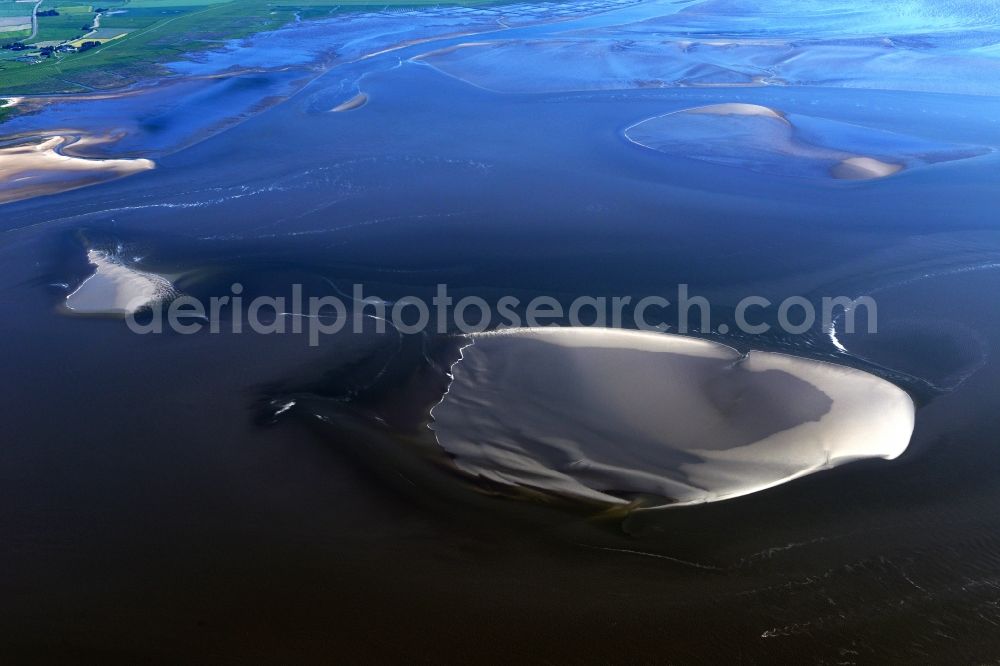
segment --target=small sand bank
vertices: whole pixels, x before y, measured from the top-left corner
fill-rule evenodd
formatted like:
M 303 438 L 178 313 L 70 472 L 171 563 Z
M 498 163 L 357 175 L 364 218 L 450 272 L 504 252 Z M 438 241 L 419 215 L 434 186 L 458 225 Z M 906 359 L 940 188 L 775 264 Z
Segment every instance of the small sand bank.
M 172 297 L 177 293 L 171 282 L 163 276 L 134 269 L 101 250 L 90 249 L 87 254 L 88 260 L 95 268 L 94 274 L 87 278 L 77 289 L 67 296 L 64 306 L 67 313 L 81 315 L 125 316 L 139 311 L 148 306 Z
M 718 501 L 754 493 L 821 470 L 866 458 L 894 459 L 906 450 L 914 425 L 914 404 L 906 392 L 881 378 L 857 369 L 775 353 L 754 351 L 745 356 L 726 345 L 677 335 L 601 328 L 514 329 L 470 336 L 460 360 L 452 366 L 452 381 L 440 403 L 432 409 L 434 437 L 459 469 L 477 479 L 590 501 L 644 508 Z
M 148 159 L 89 159 L 65 154 L 59 150 L 69 144 L 69 138 L 62 136 L 54 136 L 32 143 L 26 143 L 0 148 L 0 203 L 4 203 L 74 189 L 99 182 L 115 179 L 155 168 L 155 163 Z
M 723 104 L 710 105 L 686 110 L 681 113 L 716 115 L 758 116 L 778 119 L 787 123 L 784 115 L 772 108 L 760 105 L 745 103 L 721 103 Z
M 341 112 L 350 111 L 364 106 L 368 101 L 368 96 L 364 93 L 359 93 L 359 94 L 348 100 L 338 105 L 331 109 L 331 112 Z
M 986 147 L 953 145 L 906 134 L 867 127 L 825 117 L 785 112 L 765 106 L 746 103 L 724 103 L 675 111 L 641 121 L 624 130 L 626 138 L 639 146 L 675 156 L 775 175 L 802 178 L 848 180 L 874 180 L 889 177 L 908 169 L 974 157 L 990 152 Z
M 864 179 L 881 178 L 895 174 L 903 169 L 903 165 L 884 162 L 870 157 L 852 157 L 846 159 L 834 166 L 831 170 L 831 174 L 834 178 L 843 179 Z

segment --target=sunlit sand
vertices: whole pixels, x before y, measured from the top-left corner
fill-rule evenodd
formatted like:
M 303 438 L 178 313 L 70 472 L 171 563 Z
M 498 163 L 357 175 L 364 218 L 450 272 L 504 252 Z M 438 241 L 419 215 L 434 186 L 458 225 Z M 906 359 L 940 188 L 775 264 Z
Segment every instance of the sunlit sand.
M 907 393 L 885 380 L 855 369 L 781 354 L 755 351 L 745 357 L 726 345 L 675 335 L 610 329 L 556 328 L 548 329 L 516 329 L 499 333 L 473 335 L 453 369 L 454 378 L 446 395 L 432 411 L 434 435 L 461 471 L 487 481 L 622 506 L 639 500 L 643 506 L 685 505 L 724 500 L 757 492 L 821 470 L 866 458 L 894 459 L 906 450 L 913 428 L 914 405 Z
M 788 124 L 784 116 L 775 110 L 765 106 L 755 104 L 743 103 L 723 103 L 686 110 L 686 112 L 694 114 L 717 115 L 727 115 L 758 116 L 780 120 Z
M 846 179 L 859 179 L 882 178 L 893 174 L 903 169 L 903 165 L 887 163 L 870 157 L 852 157 L 844 160 L 832 168 L 831 173 L 835 178 Z
M 643 120 L 626 129 L 624 136 L 635 144 L 664 153 L 711 163 L 777 175 L 820 179 L 867 180 L 886 178 L 908 169 L 973 157 L 989 152 L 988 148 L 949 145 L 912 136 L 884 131 L 823 117 L 787 113 L 761 105 L 742 103 L 725 103 L 686 109 Z
M 65 299 L 65 310 L 69 313 L 83 315 L 98 315 L 123 316 L 137 312 L 146 307 L 166 299 L 176 293 L 169 279 L 159 275 L 134 269 L 101 250 L 89 249 L 87 256 L 89 261 L 95 268 L 95 272 Z
M 364 93 L 360 93 L 355 96 L 331 109 L 332 112 L 343 112 L 357 109 L 365 105 L 368 101 L 368 96 Z
M 155 167 L 154 161 L 147 159 L 88 159 L 65 154 L 59 149 L 67 145 L 67 138 L 60 136 L 54 136 L 38 142 L 0 148 L 0 203 L 68 190 L 149 170 Z

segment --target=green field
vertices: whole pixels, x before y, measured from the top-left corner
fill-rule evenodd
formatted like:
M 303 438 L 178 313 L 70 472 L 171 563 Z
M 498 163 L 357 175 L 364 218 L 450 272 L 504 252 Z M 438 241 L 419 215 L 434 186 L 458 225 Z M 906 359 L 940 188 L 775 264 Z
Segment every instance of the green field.
M 21 3 L 17 3 L 10 0 L 0 0 L 0 42 L 28 37 L 31 31 L 15 30 L 13 28 L 30 23 L 30 16 L 33 4 Z
M 336 12 L 411 6 L 450 4 L 462 5 L 483 4 L 491 0 L 271 0 L 109 0 L 88 6 L 78 0 L 45 0 L 39 10 L 56 9 L 60 16 L 40 17 L 38 35 L 28 43 L 82 39 L 95 16 L 94 9 L 111 10 L 100 17 L 101 35 L 108 30 L 130 31 L 127 35 L 81 53 L 53 53 L 48 59 L 34 51 L 0 50 L 0 95 L 52 93 L 112 89 L 164 73 L 160 64 L 179 58 L 182 54 L 218 46 L 220 40 L 231 39 L 278 27 L 294 20 L 297 12 L 304 19 L 326 16 Z M 31 6 L 0 0 L 0 15 Z M 0 45 L 26 38 L 24 34 L 0 35 Z M 30 58 L 35 62 L 20 62 L 16 58 Z
M 29 15 L 33 5 L 26 3 L 17 3 L 12 0 L 7 0 L 4 2 L 0 2 L 0 17 L 17 17 Z
M 38 18 L 38 33 L 34 41 L 60 41 L 72 39 L 83 34 L 82 26 L 92 18 L 92 13 L 69 13 L 60 11 L 62 15 L 53 17 L 43 16 Z

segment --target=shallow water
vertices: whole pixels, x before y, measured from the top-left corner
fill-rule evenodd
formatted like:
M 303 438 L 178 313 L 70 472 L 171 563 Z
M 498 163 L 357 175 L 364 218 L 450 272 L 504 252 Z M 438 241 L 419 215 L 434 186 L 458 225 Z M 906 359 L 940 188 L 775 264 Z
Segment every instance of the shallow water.
M 107 660 L 171 661 L 197 653 L 215 661 L 410 657 L 437 653 L 452 659 L 615 661 L 975 662 L 996 660 L 1000 504 L 996 409 L 1000 236 L 995 229 L 1000 111 L 997 65 L 1000 23 L 993 3 L 718 2 L 536 5 L 369 14 L 299 24 L 177 65 L 178 79 L 103 100 L 32 100 L 41 108 L 0 127 L 14 142 L 55 135 L 115 138 L 79 148 L 88 157 L 152 158 L 157 168 L 112 182 L 1 206 L 0 272 L 5 350 L 0 475 L 3 550 L 0 654 L 13 661 L 44 653 Z M 88 250 L 206 298 L 241 282 L 247 295 L 283 293 L 295 281 L 314 294 L 359 283 L 389 302 L 446 282 L 457 296 L 671 295 L 680 282 L 712 301 L 713 328 L 696 334 L 740 348 L 783 352 L 871 371 L 909 391 L 918 405 L 914 439 L 899 460 L 858 462 L 732 501 L 624 517 L 471 490 L 434 466 L 425 420 L 452 350 L 428 350 L 421 336 L 333 335 L 312 349 L 303 335 L 133 335 L 120 319 L 61 316 L 66 300 L 94 271 Z M 896 151 L 909 168 L 883 178 L 855 182 L 754 166 L 739 150 L 694 160 L 687 149 L 651 150 L 628 140 L 628 127 L 686 109 L 733 103 L 760 105 L 797 119 L 810 142 L 848 152 L 889 160 Z M 741 297 L 870 295 L 878 300 L 879 334 L 847 334 L 841 320 L 799 335 L 719 333 Z M 976 146 L 977 154 L 945 162 L 920 157 L 957 146 Z M 361 92 L 366 104 L 331 114 Z

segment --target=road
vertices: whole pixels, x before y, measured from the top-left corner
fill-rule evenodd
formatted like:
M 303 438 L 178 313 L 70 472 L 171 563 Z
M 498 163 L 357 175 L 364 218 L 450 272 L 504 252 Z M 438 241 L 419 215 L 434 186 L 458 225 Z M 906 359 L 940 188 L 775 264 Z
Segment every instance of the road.
M 38 21 L 37 12 L 40 5 L 42 4 L 43 0 L 38 0 L 33 7 L 31 16 L 32 22 L 32 31 L 28 38 L 23 41 L 30 42 L 36 38 L 38 31 Z

